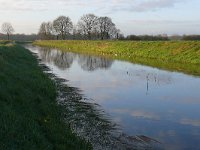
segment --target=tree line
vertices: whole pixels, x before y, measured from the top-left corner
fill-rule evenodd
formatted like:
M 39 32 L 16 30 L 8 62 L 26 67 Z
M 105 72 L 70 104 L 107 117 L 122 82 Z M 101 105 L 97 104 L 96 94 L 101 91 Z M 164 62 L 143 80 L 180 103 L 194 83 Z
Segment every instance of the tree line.
M 15 31 L 11 23 L 7 22 L 6 22 L 2 24 L 1 29 L 2 35 L 0 32 L 0 40 L 11 40 L 23 42 L 28 41 L 34 41 L 38 39 L 38 35 L 36 34 L 32 34 L 28 35 L 24 34 L 13 34 Z
M 184 35 L 182 39 L 187 41 L 194 40 L 192 41 L 200 40 L 200 35 Z
M 78 25 L 74 25 L 71 20 L 68 16 L 60 16 L 51 22 L 43 22 L 40 26 L 39 32 L 38 34 L 41 40 L 42 39 L 48 40 L 51 39 L 63 39 L 61 40 L 70 39 L 86 39 L 91 40 L 96 39 L 94 40 L 102 39 L 100 40 L 109 39 L 118 39 L 123 36 L 122 35 L 119 29 L 117 29 L 115 24 L 113 23 L 112 19 L 106 16 L 104 17 L 98 17 L 93 14 L 86 14 L 81 17 L 77 24 Z
M 125 37 L 121 37 L 118 39 L 123 40 L 138 41 L 196 41 L 200 40 L 200 35 L 173 35 L 169 36 L 166 34 L 162 34 L 164 35 L 129 35 Z
M 168 41 L 169 39 L 169 37 L 165 34 L 163 35 L 128 35 L 125 39 L 125 37 L 120 40 L 126 40 L 141 41 Z
M 4 40 L 27 41 L 34 41 L 39 39 L 46 40 L 64 39 L 79 40 L 89 39 L 90 40 L 98 40 L 117 39 L 121 40 L 142 41 L 166 41 L 170 40 L 177 41 L 175 40 L 191 41 L 200 40 L 200 35 L 174 35 L 168 36 L 167 34 L 157 35 L 129 35 L 125 37 L 120 31 L 112 21 L 112 19 L 108 17 L 98 17 L 93 14 L 86 14 L 81 17 L 77 24 L 78 25 L 73 25 L 73 24 L 70 18 L 65 16 L 60 16 L 57 18 L 52 22 L 43 22 L 40 26 L 40 28 L 38 34 L 33 34 L 29 35 L 23 34 L 13 34 L 15 30 L 11 24 L 11 23 L 6 22 L 2 24 L 1 29 L 2 35 L 0 32 L 0 40 Z
M 23 42 L 32 41 L 39 40 L 38 35 L 36 34 L 28 34 L 30 35 L 26 34 L 12 34 L 11 36 L 10 34 L 9 40 L 18 41 L 19 42 Z M 0 34 L 0 40 L 8 40 L 8 38 L 6 34 Z

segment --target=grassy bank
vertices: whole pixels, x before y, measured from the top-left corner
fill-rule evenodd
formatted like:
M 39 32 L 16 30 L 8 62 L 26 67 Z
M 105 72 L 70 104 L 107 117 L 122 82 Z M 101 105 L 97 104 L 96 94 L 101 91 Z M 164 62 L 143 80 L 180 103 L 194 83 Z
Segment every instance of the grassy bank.
M 10 42 L 11 41 L 5 40 L 0 40 L 0 45 L 4 45 Z
M 89 144 L 79 138 L 72 133 L 68 125 L 64 123 L 63 119 L 62 110 L 61 106 L 57 106 L 56 97 L 57 95 L 54 82 L 47 77 L 38 65 L 36 58 L 27 50 L 17 45 L 9 45 L 1 44 L 0 47 L 0 117 L 0 150 L 9 149 L 62 149 L 91 149 Z
M 131 62 L 143 64 L 173 71 L 179 71 L 184 72 L 189 74 L 200 75 L 200 67 L 198 67 L 200 63 L 200 42 L 196 41 L 186 41 L 188 42 L 180 41 L 154 42 L 119 41 L 37 41 L 33 43 L 39 46 L 42 46 L 54 48 L 58 48 L 62 50 L 94 55 L 103 56 L 122 60 L 126 60 Z

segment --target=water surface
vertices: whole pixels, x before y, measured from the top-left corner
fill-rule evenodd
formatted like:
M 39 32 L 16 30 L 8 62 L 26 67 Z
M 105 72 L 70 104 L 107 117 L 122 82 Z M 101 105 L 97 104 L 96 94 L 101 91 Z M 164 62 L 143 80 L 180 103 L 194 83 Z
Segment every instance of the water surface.
M 55 49 L 48 49 L 37 47 L 29 46 L 27 48 L 34 52 L 37 52 L 40 59 L 45 64 L 51 69 L 53 73 L 62 78 L 68 80 L 67 84 L 73 87 L 77 87 L 81 90 L 81 94 L 90 99 L 90 103 L 95 103 L 100 105 L 103 110 L 109 115 L 113 122 L 119 125 L 121 130 L 128 135 L 144 135 L 155 139 L 162 143 L 165 149 L 172 149 L 177 150 L 188 149 L 200 149 L 200 97 L 200 78 L 183 74 L 183 73 L 172 72 L 161 70 L 154 68 L 116 60 L 111 60 L 104 58 L 67 52 L 63 52 Z

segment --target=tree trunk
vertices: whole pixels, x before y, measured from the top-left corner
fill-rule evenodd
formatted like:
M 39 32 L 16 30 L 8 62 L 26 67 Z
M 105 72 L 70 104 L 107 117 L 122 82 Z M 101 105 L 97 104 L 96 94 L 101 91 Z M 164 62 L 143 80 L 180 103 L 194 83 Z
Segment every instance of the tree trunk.
M 7 35 L 7 39 L 10 40 L 10 37 L 8 33 Z
M 101 34 L 100 32 L 101 40 L 104 40 L 104 36 L 102 31 Z
M 119 34 L 117 32 L 117 41 L 119 38 Z
M 64 40 L 64 32 L 62 30 L 61 35 L 62 40 Z
M 88 32 L 88 39 L 91 40 L 91 34 L 92 33 Z
M 106 33 L 107 39 L 109 39 L 109 33 L 108 32 Z

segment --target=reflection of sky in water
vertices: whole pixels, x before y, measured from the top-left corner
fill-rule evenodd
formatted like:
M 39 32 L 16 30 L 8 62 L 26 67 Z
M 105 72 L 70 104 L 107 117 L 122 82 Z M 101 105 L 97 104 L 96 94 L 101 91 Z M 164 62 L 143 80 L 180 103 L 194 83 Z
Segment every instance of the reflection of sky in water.
M 167 145 L 167 149 L 181 149 L 190 147 L 190 149 L 196 149 L 200 148 L 200 111 L 199 107 L 200 103 L 200 78 L 197 78 L 179 73 L 157 70 L 159 69 L 118 61 L 111 61 L 104 58 L 92 57 L 70 53 L 65 53 L 58 51 L 49 51 L 41 50 L 39 54 L 43 61 L 52 69 L 54 73 L 63 78 L 69 80 L 68 84 L 75 87 L 79 87 L 87 97 L 92 99 L 99 104 L 112 116 L 115 121 L 119 123 L 124 131 L 130 135 L 146 135 L 157 139 Z

